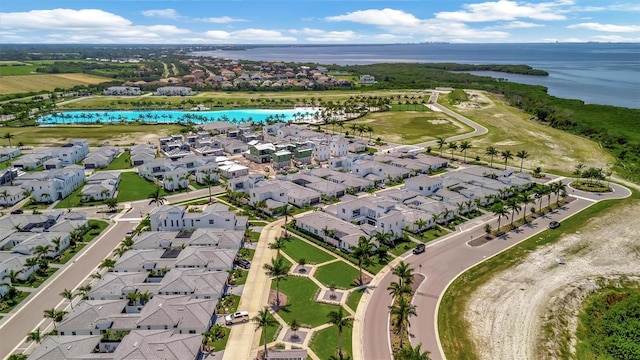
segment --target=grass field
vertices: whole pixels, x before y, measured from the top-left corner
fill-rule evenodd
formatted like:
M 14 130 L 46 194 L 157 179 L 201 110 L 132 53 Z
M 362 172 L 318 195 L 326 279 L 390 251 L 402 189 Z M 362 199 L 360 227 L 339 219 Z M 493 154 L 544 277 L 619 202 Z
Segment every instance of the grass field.
M 350 293 L 348 298 L 346 302 L 346 304 L 349 308 L 355 312 L 360 301 L 363 295 L 367 290 L 365 289 L 361 289 L 359 290 L 355 290 Z
M 13 64 L 2 62 L 4 63 L 0 63 L 0 76 L 24 75 L 28 75 L 36 71 L 38 66 L 25 63 L 13 62 Z
M 121 181 L 118 190 L 117 200 L 119 203 L 124 202 L 148 199 L 150 194 L 152 194 L 158 187 L 154 184 L 141 177 L 136 173 L 132 172 L 123 172 L 121 175 Z M 159 193 L 163 196 L 167 196 L 167 192 L 161 188 Z
M 301 240 L 294 237 L 285 244 L 283 251 L 292 258 L 297 261 L 302 258 L 304 258 L 308 264 L 316 264 L 324 262 L 335 259 L 335 257 L 327 253 L 326 252 L 306 243 L 302 240 Z
M 117 170 L 128 169 L 132 168 L 132 166 L 130 160 L 130 153 L 129 151 L 125 151 L 122 153 L 113 160 L 105 170 Z
M 513 107 L 508 106 L 495 97 L 481 93 L 480 103 L 488 102 L 489 106 L 467 110 L 451 107 L 445 99 L 439 102 L 479 123 L 489 129 L 489 133 L 481 137 L 469 140 L 473 147 L 467 150 L 467 158 L 473 158 L 477 155 L 486 161 L 490 161 L 484 150 L 489 146 L 493 146 L 500 151 L 509 150 L 515 155 L 519 150 L 526 150 L 530 155 L 524 162 L 524 167 L 530 169 L 540 166 L 545 171 L 553 170 L 566 175 L 571 173 L 579 162 L 589 167 L 601 167 L 606 168 L 607 164 L 613 164 L 614 160 L 612 156 L 598 146 L 598 144 L 585 138 L 575 135 L 529 120 L 530 116 Z M 509 161 L 510 165 L 519 166 L 520 159 L 515 158 Z M 498 156 L 494 156 L 494 164 L 502 164 L 505 162 Z M 460 150 L 453 153 L 461 156 Z
M 283 281 L 280 281 L 280 289 L 288 298 L 286 306 L 279 310 L 278 314 L 289 324 L 296 318 L 300 323 L 314 327 L 318 326 L 327 322 L 329 312 L 336 310 L 337 306 L 314 302 L 318 286 L 309 279 L 290 276 Z M 275 289 L 275 282 L 272 282 L 272 289 Z
M 318 267 L 314 273 L 314 277 L 323 284 L 328 287 L 333 283 L 339 288 L 345 289 L 349 289 L 354 286 L 354 282 L 359 276 L 359 271 L 343 261 L 339 261 Z
M 151 135 L 155 137 L 159 137 L 179 132 L 180 126 L 176 125 L 163 125 L 116 124 L 112 125 L 84 125 L 62 126 L 23 127 L 11 128 L 4 128 L 3 134 L 7 132 L 14 135 L 13 144 L 20 142 L 26 145 L 57 146 L 66 144 L 69 140 L 79 138 L 86 139 L 91 146 L 96 146 L 101 144 L 105 141 L 127 143 L 127 142 L 134 143 L 136 139 Z
M 379 136 L 385 141 L 407 144 L 414 144 L 433 140 L 439 136 L 443 136 L 448 137 L 465 133 L 471 131 L 472 129 L 442 113 L 429 111 L 425 112 L 411 111 L 391 111 L 393 112 L 371 113 L 355 123 L 364 123 L 370 126 L 374 129 L 372 136 L 374 139 Z
M 95 84 L 112 81 L 112 79 L 83 74 L 40 74 L 38 75 L 23 75 L 5 76 L 0 78 L 0 95 L 18 93 L 35 92 L 44 90 L 51 91 L 57 88 L 67 88 L 79 85 L 84 85 Z
M 338 342 L 338 331 L 336 326 L 331 326 L 316 333 L 310 345 L 311 350 L 321 359 L 330 359 L 333 355 L 337 360 L 338 356 L 337 354 Z M 342 341 L 342 346 L 344 359 L 350 359 L 352 352 L 352 328 L 343 328 Z
M 638 195 L 636 194 L 630 198 L 619 201 L 602 201 L 563 221 L 561 231 L 545 231 L 532 238 L 528 239 L 480 264 L 467 271 L 454 280 L 443 296 L 438 312 L 438 328 L 443 350 L 447 358 L 465 360 L 478 359 L 477 350 L 469 337 L 467 323 L 464 316 L 468 295 L 502 271 L 522 261 L 523 258 L 536 249 L 559 240 L 562 236 L 582 230 L 590 219 L 603 211 L 625 204 L 630 201 L 637 201 Z

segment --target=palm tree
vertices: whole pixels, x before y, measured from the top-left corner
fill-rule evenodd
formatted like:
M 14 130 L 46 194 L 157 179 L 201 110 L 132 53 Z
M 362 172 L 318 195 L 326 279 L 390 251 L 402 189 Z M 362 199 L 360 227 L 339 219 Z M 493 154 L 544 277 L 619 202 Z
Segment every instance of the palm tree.
M 288 271 L 288 267 L 284 262 L 284 258 L 281 256 L 277 256 L 272 259 L 270 264 L 264 264 L 264 270 L 266 270 L 267 275 L 275 279 L 276 285 L 276 307 L 280 307 L 279 288 L 279 283 L 281 279 L 287 275 Z
M 211 177 L 209 173 L 208 173 L 204 176 L 203 181 L 206 186 L 207 184 L 209 195 L 209 203 L 211 203 L 212 199 L 211 187 L 216 184 L 216 180 Z
M 356 247 L 352 248 L 352 255 L 358 260 L 359 276 L 359 285 L 363 285 L 363 280 L 362 276 L 363 272 L 362 267 L 370 262 L 370 257 L 373 249 L 373 245 L 370 238 L 365 237 L 361 236 Z
M 259 312 L 257 316 L 252 319 L 256 324 L 256 330 L 261 328 L 262 332 L 262 338 L 264 342 L 264 354 L 263 358 L 266 358 L 268 352 L 267 345 L 269 341 L 267 339 L 267 331 L 269 327 L 275 326 L 279 324 L 275 318 L 270 314 L 269 310 L 266 306 L 264 309 Z
M 523 168 L 523 163 L 525 159 L 529 157 L 530 154 L 525 150 L 521 150 L 516 153 L 516 157 L 521 158 L 520 171 L 521 173 Z
M 440 157 L 442 157 L 442 154 L 444 146 L 444 145 L 448 144 L 446 142 L 446 138 L 444 137 L 438 137 L 437 139 L 437 143 L 440 153 Z
M 519 199 L 523 204 L 523 223 L 526 223 L 526 217 L 527 209 L 527 205 L 531 203 L 533 203 L 536 201 L 528 194 L 522 194 Z
M 458 149 L 458 146 L 456 142 L 450 142 L 448 146 L 448 147 L 451 151 L 451 159 L 454 160 L 454 151 Z
M 48 254 L 51 248 L 51 246 L 49 245 L 37 245 L 34 251 L 34 255 L 35 253 L 39 260 L 45 258 Z
M 86 300 L 88 299 L 88 295 L 92 288 L 93 287 L 89 284 L 88 284 L 78 288 L 78 296 L 79 294 L 82 298 L 82 300 Z
M 61 296 L 69 301 L 71 308 L 72 309 L 73 309 L 73 305 L 72 301 L 74 297 L 74 295 L 72 291 L 68 289 L 64 289 L 63 292 L 60 293 L 60 297 Z
M 336 311 L 331 311 L 328 315 L 331 324 L 337 326 L 338 332 L 338 355 L 341 360 L 343 358 L 342 343 L 342 338 L 343 330 L 352 326 L 353 319 L 345 317 L 345 315 L 342 307 L 338 307 L 340 308 Z
M 415 224 L 417 228 L 417 232 L 420 232 L 420 230 L 424 229 L 427 223 L 424 219 L 420 218 L 413 223 Z
M 401 284 L 402 285 L 406 285 L 411 286 L 413 283 L 413 273 L 414 269 L 410 267 L 411 266 L 403 261 L 400 261 L 392 270 L 392 274 L 397 276 Z
M 499 154 L 498 150 L 494 147 L 492 146 L 490 146 L 486 148 L 485 153 L 486 155 L 490 156 L 490 167 L 492 167 L 493 161 L 494 156 Z
M 288 204 L 280 208 L 280 213 L 285 216 L 284 231 L 284 237 L 287 238 L 288 236 L 287 229 L 288 217 L 293 214 L 291 208 Z
M 425 350 L 424 353 L 421 349 L 422 343 L 419 343 L 416 347 L 412 347 L 410 343 L 408 346 L 401 349 L 399 353 L 396 354 L 395 359 L 398 360 L 430 360 L 430 355 L 429 357 L 430 352 Z
M 166 198 L 162 196 L 160 192 L 160 188 L 156 188 L 156 190 L 146 198 L 150 199 L 149 204 L 150 205 L 155 203 L 157 207 L 165 203 L 166 199 Z
M 287 239 L 284 237 L 276 237 L 275 241 L 272 243 L 271 243 L 270 247 L 273 249 L 277 249 L 277 256 L 280 256 L 280 250 L 283 249 L 286 243 Z
M 511 221 L 510 226 L 513 227 L 513 224 L 515 213 L 519 213 L 521 209 L 521 207 L 517 199 L 513 198 L 507 201 L 507 206 L 511 211 Z
M 507 168 L 508 160 L 513 159 L 513 155 L 510 150 L 504 150 L 506 151 L 502 151 L 500 155 L 502 155 L 501 156 L 505 162 L 505 169 Z
M 409 285 L 401 283 L 403 282 L 401 281 L 394 281 L 390 283 L 390 284 L 387 288 L 387 290 L 391 296 L 395 299 L 397 299 L 405 295 L 406 294 L 411 294 L 412 290 L 412 289 Z
M 403 349 L 405 331 L 409 327 L 410 323 L 409 318 L 412 316 L 417 316 L 416 306 L 412 304 L 406 297 L 400 297 L 393 305 L 389 306 L 391 317 L 392 315 L 392 322 L 398 333 L 400 337 L 400 348 Z
M 460 147 L 460 151 L 463 152 L 463 162 L 467 163 L 466 162 L 466 153 L 468 149 L 472 147 L 472 145 L 467 141 L 465 140 L 461 142 L 459 146 Z
M 15 137 L 13 134 L 7 132 L 3 135 L 3 139 L 4 139 L 8 140 L 9 144 L 10 149 L 12 146 L 11 140 Z
M 501 203 L 496 203 L 498 204 L 493 205 L 491 209 L 493 213 L 493 214 L 498 216 L 498 231 L 499 231 L 501 223 L 501 218 L 507 216 L 508 212 Z
M 297 332 L 301 325 L 297 319 L 293 319 L 290 325 L 290 329 L 294 332 L 293 333 L 292 337 L 296 338 L 298 337 Z
M 128 305 L 130 306 L 134 306 L 139 303 L 138 302 L 140 298 L 140 294 L 136 291 L 132 291 L 132 292 L 127 293 L 126 298 L 128 301 Z
M 116 260 L 107 258 L 102 260 L 98 267 L 99 269 L 106 268 L 107 268 L 108 271 L 112 271 L 116 263 Z
M 40 328 L 38 328 L 34 331 L 29 333 L 27 337 L 27 341 L 29 342 L 33 341 L 39 344 L 41 343 L 44 337 L 42 333 L 41 332 Z
M 556 203 L 560 202 L 559 201 L 559 196 L 561 192 L 565 192 L 566 190 L 566 184 L 560 181 L 559 181 L 551 184 L 551 188 L 553 192 L 556 196 Z
M 58 323 L 62 321 L 64 317 L 67 313 L 66 311 L 59 311 L 54 308 L 50 309 L 44 310 L 44 317 L 52 319 L 54 325 L 54 329 L 56 328 Z

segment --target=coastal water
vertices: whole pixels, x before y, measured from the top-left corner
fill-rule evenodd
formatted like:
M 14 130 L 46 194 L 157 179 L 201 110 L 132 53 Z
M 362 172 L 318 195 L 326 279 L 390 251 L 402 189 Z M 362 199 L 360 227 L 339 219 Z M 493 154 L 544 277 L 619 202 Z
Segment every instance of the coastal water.
M 126 122 L 165 123 L 186 123 L 203 124 L 218 121 L 223 121 L 237 124 L 255 122 L 264 123 L 270 120 L 293 121 L 313 118 L 316 109 L 280 109 L 276 110 L 260 109 L 227 110 L 213 111 L 161 111 L 155 110 L 143 111 L 78 111 L 60 112 L 48 115 L 39 119 L 38 123 L 44 125 L 69 124 L 80 124 L 99 123 L 104 124 Z
M 547 86 L 549 95 L 565 98 L 579 99 L 587 103 L 592 103 L 634 108 L 640 108 L 640 43 L 611 44 L 607 43 L 552 43 L 518 44 L 435 44 L 355 45 L 323 46 L 263 46 L 234 51 L 212 51 L 192 52 L 193 56 L 214 56 L 236 59 L 297 62 L 307 62 L 331 65 L 361 65 L 377 63 L 442 62 L 473 64 L 525 64 L 548 72 L 549 76 L 544 77 L 482 72 L 477 73 L 506 79 L 515 82 Z

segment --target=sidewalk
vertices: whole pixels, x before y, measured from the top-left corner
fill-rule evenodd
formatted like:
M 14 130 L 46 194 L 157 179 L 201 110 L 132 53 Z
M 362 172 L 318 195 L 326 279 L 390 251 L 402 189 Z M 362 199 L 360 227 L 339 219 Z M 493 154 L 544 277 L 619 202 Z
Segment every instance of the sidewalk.
M 248 311 L 252 318 L 267 305 L 271 282 L 263 269 L 263 265 L 270 262 L 272 258 L 276 256 L 276 251 L 269 248 L 269 244 L 279 235 L 280 229 L 284 222 L 284 219 L 270 223 L 264 227 L 257 245 L 252 263 L 238 308 L 241 311 Z M 222 360 L 252 359 L 251 355 L 260 343 L 260 333 L 256 331 L 255 324 L 251 321 L 246 323 L 233 325 L 229 337 Z

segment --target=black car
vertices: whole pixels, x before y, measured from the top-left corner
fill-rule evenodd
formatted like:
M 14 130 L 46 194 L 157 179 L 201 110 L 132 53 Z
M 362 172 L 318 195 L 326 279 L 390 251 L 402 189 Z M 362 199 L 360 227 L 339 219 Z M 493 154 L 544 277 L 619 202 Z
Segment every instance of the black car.
M 426 249 L 425 244 L 418 244 L 413 250 L 413 254 L 419 254 L 425 252 Z
M 550 221 L 549 228 L 551 229 L 555 229 L 559 227 L 560 227 L 560 223 L 556 221 L 552 221 L 551 223 Z
M 24 210 L 19 209 L 11 211 L 10 215 L 11 214 L 21 214 L 25 213 L 22 211 Z
M 244 269 L 249 269 L 251 265 L 250 261 L 242 259 L 241 259 L 237 261 L 236 260 L 236 264 L 240 267 Z

